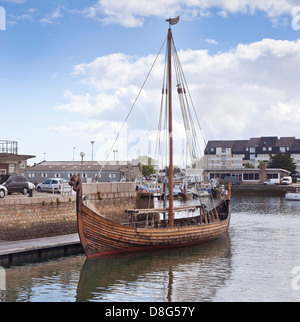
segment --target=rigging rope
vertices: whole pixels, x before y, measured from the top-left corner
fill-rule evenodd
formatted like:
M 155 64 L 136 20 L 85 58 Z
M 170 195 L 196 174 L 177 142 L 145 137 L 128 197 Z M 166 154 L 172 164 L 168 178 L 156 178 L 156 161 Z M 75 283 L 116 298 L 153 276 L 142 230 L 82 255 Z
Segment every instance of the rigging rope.
M 197 155 L 200 160 L 201 150 L 197 139 L 196 130 L 193 119 L 195 118 L 203 140 L 206 147 L 206 142 L 196 111 L 187 83 L 178 55 L 173 38 L 172 39 L 172 49 L 173 53 L 178 95 L 185 130 L 187 138 L 187 143 L 192 163 L 193 164 L 197 162 Z M 161 103 L 157 139 L 155 155 L 155 161 L 157 156 L 158 167 L 159 165 L 159 155 L 162 155 L 162 168 L 164 168 L 164 162 L 167 162 L 167 156 L 169 147 L 167 143 L 168 141 L 168 107 L 168 95 L 163 96 L 167 93 L 168 84 L 167 69 L 167 52 L 165 56 L 166 58 L 164 72 Z M 108 153 L 104 162 L 94 180 L 97 182 L 106 163 L 117 142 L 124 127 L 152 71 L 165 44 L 168 38 L 166 37 L 149 71 L 121 127 L 109 152 Z M 189 99 L 191 104 L 191 108 L 190 109 Z M 165 104 L 165 112 L 163 110 Z M 158 153 L 162 150 L 163 153 Z M 200 201 L 201 204 L 201 197 L 199 197 Z
M 166 37 L 150 69 L 136 97 L 126 117 L 125 121 L 124 121 L 120 130 L 116 137 L 116 138 L 105 160 L 106 163 L 115 145 L 118 140 L 121 133 L 131 113 L 141 93 L 146 83 L 159 56 L 162 50 L 167 39 Z M 95 178 L 96 182 L 98 180 L 101 173 L 105 165 L 102 165 L 100 170 Z

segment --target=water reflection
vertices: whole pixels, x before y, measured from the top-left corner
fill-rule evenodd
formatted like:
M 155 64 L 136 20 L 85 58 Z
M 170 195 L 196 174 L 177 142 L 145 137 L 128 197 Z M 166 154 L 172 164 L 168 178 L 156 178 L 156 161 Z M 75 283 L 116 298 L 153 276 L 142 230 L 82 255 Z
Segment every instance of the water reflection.
M 196 246 L 177 249 L 154 251 L 135 254 L 126 254 L 110 257 L 103 257 L 95 259 L 87 259 L 83 265 L 78 286 L 76 301 L 199 301 L 207 301 L 212 299 L 217 289 L 222 286 L 229 277 L 231 272 L 231 258 L 230 239 L 228 235 L 220 239 L 210 243 Z
M 283 198 L 264 196 L 234 196 L 232 200 L 232 217 L 228 236 L 206 244 L 178 249 L 171 249 L 87 260 L 84 255 L 71 256 L 38 263 L 9 267 L 5 271 L 0 282 L 0 301 L 141 301 L 254 301 L 300 301 L 300 290 L 292 289 L 292 281 L 296 277 L 292 272 L 294 267 L 300 266 L 299 246 L 300 242 L 300 201 L 287 201 Z
M 43 301 L 47 302 L 66 301 L 74 301 L 75 299 L 81 269 L 86 257 L 83 255 L 79 255 L 75 256 L 71 256 L 39 263 L 35 263 L 19 266 L 15 266 L 5 269 L 5 288 L 0 290 L 0 301 L 8 301 L 13 302 L 17 301 L 28 302 Z
M 257 196 L 238 196 L 232 197 L 232 213 L 246 213 L 254 215 L 257 214 L 270 214 L 283 216 L 293 214 L 299 214 L 300 207 L 300 203 L 296 201 L 289 201 L 282 197 L 273 197 L 267 196 L 263 195 Z

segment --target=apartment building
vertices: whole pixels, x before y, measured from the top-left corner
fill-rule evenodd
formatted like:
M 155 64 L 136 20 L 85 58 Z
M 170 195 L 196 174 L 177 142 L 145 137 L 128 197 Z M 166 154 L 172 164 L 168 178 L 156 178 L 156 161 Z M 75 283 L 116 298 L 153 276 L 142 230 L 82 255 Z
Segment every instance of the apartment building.
M 297 172 L 300 173 L 300 139 L 296 139 L 295 137 L 261 137 L 259 138 L 251 138 L 248 140 L 230 140 L 208 141 L 204 154 L 205 156 L 205 163 L 206 169 L 242 169 L 248 163 L 257 168 L 261 161 L 268 161 L 271 155 L 275 155 L 280 152 L 281 152 L 292 158 L 297 163 Z

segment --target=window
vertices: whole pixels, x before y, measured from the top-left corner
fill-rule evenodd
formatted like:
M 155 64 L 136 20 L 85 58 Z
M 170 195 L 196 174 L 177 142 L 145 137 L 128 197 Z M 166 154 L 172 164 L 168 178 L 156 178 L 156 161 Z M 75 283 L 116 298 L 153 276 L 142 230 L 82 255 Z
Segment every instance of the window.
M 47 173 L 42 173 L 42 178 L 46 178 L 47 177 Z
M 29 178 L 34 178 L 35 174 L 33 173 L 29 173 Z
M 226 153 L 226 148 L 221 148 L 221 153 Z
M 246 180 L 251 181 L 259 181 L 259 173 L 244 173 L 243 176 L 243 180 L 248 181 Z
M 54 177 L 56 178 L 60 178 L 60 174 L 59 173 L 55 173 Z
M 26 182 L 26 178 L 22 176 L 17 176 L 16 178 L 16 182 Z
M 284 152 L 283 153 L 286 151 L 285 147 L 280 147 L 280 152 Z
M 268 151 L 272 151 L 272 147 L 268 147 Z
M 279 178 L 278 173 L 268 173 L 267 175 L 267 179 L 278 179 Z

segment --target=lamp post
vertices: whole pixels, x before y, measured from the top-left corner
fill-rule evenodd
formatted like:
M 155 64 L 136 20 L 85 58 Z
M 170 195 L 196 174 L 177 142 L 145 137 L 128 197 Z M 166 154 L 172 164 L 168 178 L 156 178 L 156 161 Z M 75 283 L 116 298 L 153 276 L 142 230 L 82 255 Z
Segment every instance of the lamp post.
M 83 175 L 83 159 L 85 155 L 85 153 L 84 152 L 80 152 L 81 160 L 81 178 Z
M 75 148 L 77 147 L 73 147 L 73 163 L 75 161 L 75 157 L 74 152 L 75 154 Z
M 93 160 L 93 146 L 95 142 L 96 141 L 90 141 L 92 145 L 92 162 Z

